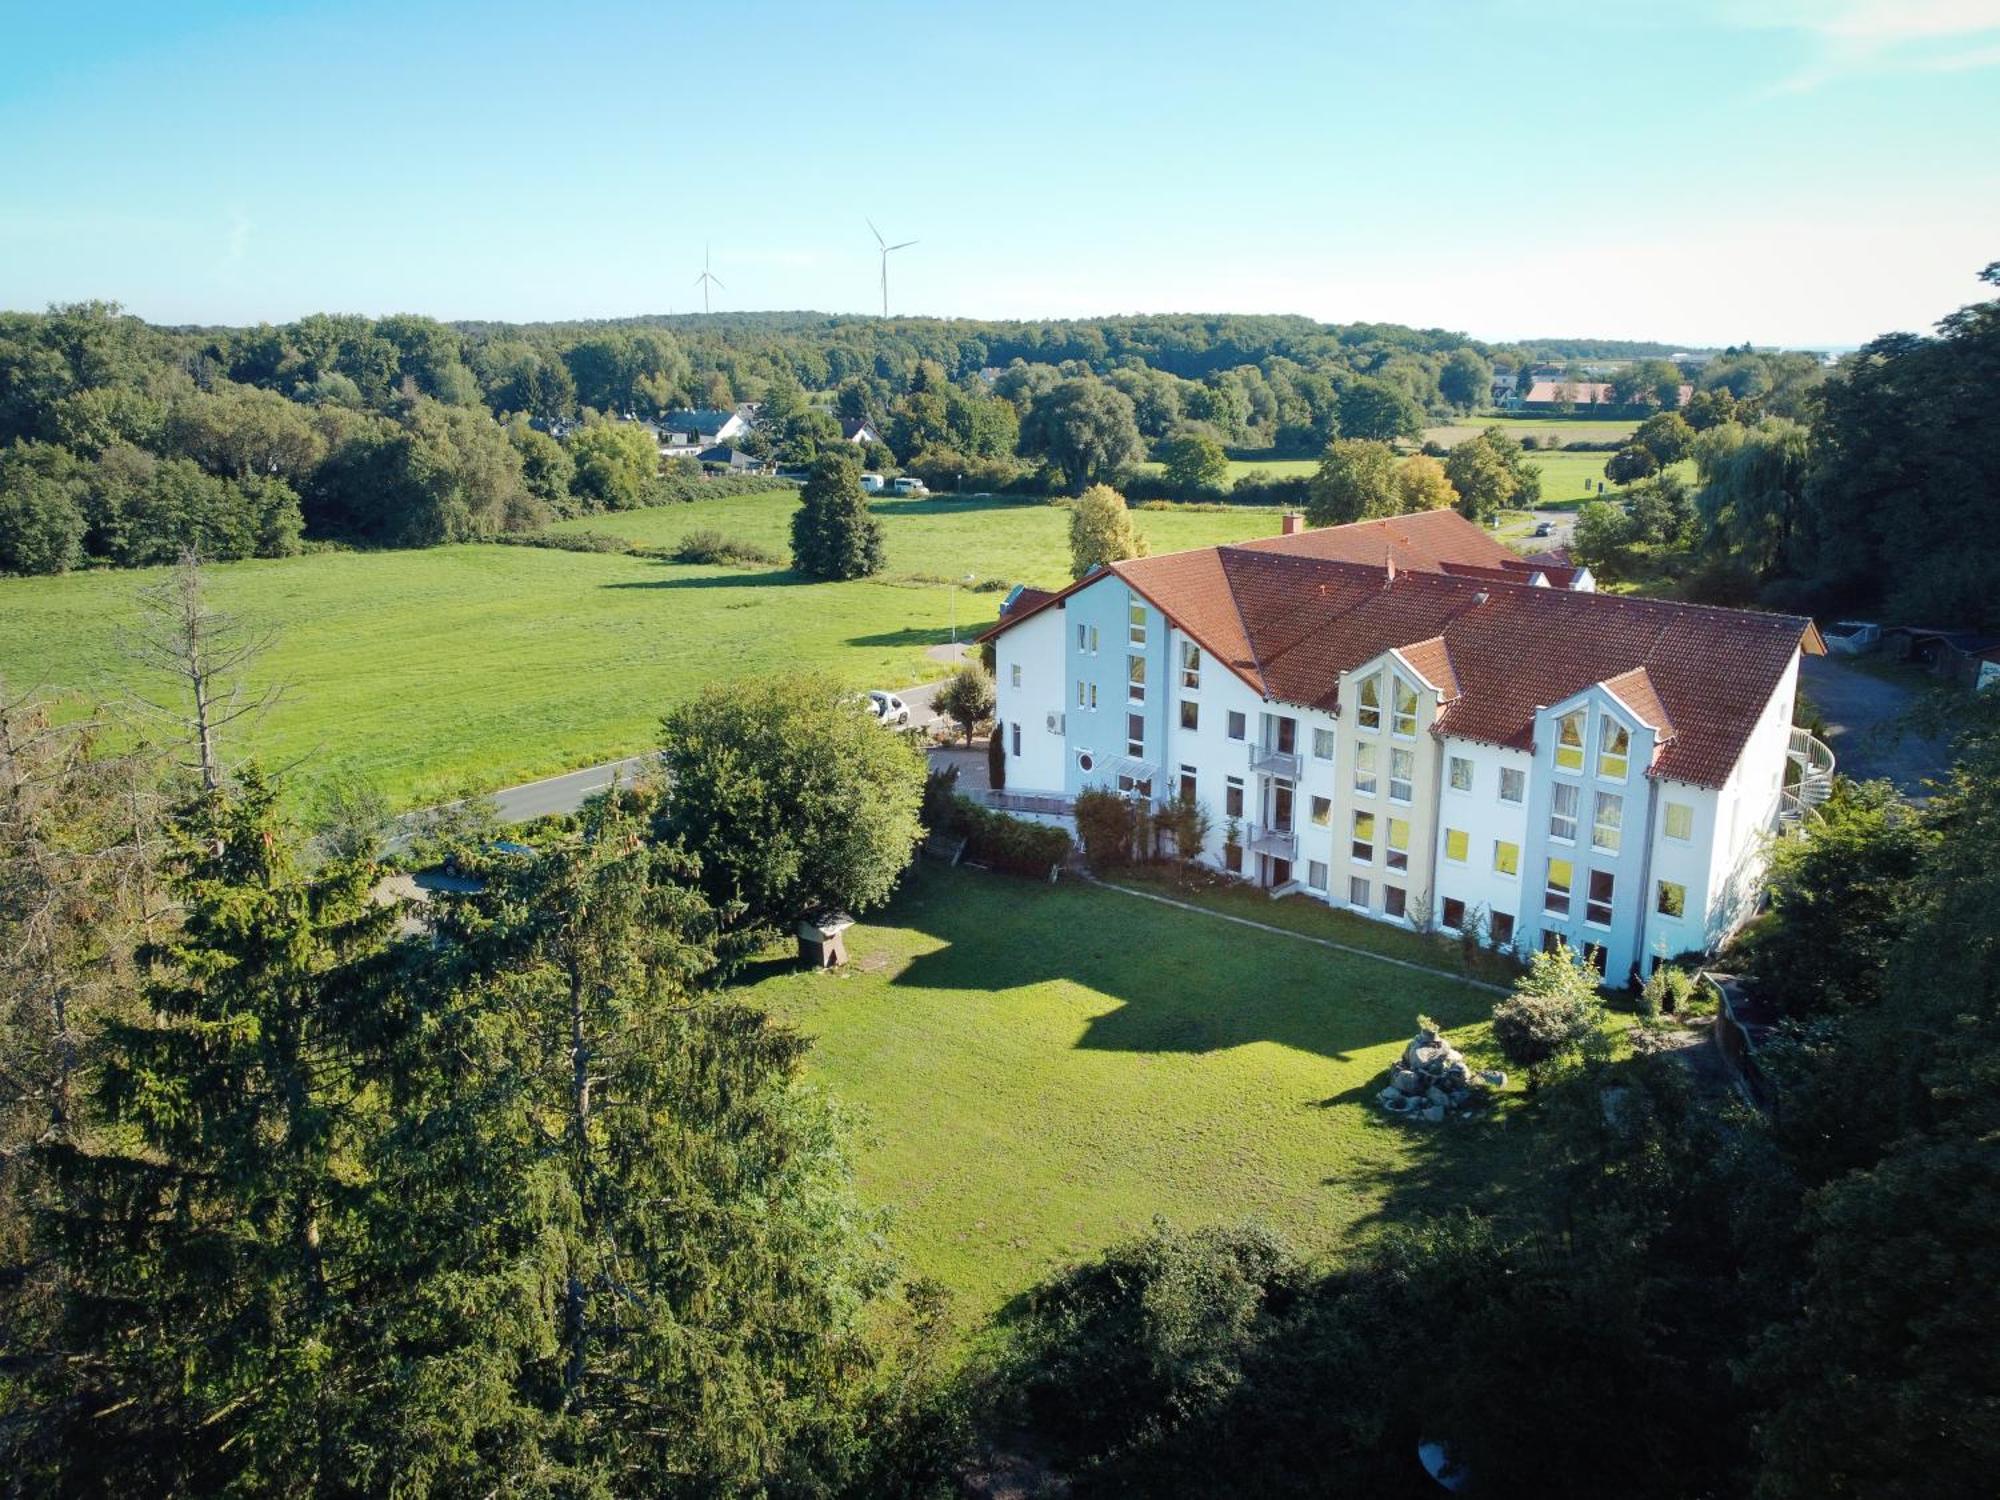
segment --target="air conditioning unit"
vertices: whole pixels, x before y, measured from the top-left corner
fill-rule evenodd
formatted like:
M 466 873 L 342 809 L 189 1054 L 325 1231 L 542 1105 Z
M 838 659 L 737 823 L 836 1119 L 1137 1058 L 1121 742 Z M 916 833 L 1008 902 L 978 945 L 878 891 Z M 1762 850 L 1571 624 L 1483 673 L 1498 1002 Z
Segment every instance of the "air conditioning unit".
M 1061 712 L 1049 712 L 1046 717 L 1046 728 L 1048 732 L 1055 734 L 1063 734 L 1065 727 L 1065 715 Z

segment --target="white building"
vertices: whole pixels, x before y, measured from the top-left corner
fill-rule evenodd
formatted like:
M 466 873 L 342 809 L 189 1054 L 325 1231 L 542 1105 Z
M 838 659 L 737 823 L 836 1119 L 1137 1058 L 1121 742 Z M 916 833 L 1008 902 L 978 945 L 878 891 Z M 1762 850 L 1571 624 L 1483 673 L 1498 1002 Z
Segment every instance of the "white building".
M 1576 571 L 1526 564 L 1450 511 L 1365 523 L 1115 564 L 1057 593 L 1017 589 L 992 632 L 1008 791 L 1064 800 L 1093 785 L 1156 801 L 1189 795 L 1209 807 L 1214 828 L 1203 858 L 1274 890 L 1295 891 L 1384 920 L 1457 929 L 1469 923 L 1517 950 L 1564 939 L 1618 981 L 1666 956 L 1716 946 L 1755 907 L 1766 837 L 1826 791 L 1832 756 L 1791 723 L 1799 651 L 1823 649 L 1809 620 L 1600 595 Z M 1801 769 L 1798 789 L 1786 788 L 1788 761 Z

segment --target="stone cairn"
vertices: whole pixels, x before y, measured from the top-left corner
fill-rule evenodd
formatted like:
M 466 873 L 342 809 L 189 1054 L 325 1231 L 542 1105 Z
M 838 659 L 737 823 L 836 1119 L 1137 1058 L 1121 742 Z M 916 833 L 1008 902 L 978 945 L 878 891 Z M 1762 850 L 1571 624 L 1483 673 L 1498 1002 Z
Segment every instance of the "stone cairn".
M 1463 1108 L 1485 1092 L 1505 1086 L 1507 1074 L 1496 1070 L 1474 1071 L 1434 1027 L 1424 1023 L 1406 1047 L 1400 1059 L 1391 1066 L 1388 1085 L 1377 1096 L 1386 1111 L 1431 1123 L 1442 1123 L 1449 1113 Z

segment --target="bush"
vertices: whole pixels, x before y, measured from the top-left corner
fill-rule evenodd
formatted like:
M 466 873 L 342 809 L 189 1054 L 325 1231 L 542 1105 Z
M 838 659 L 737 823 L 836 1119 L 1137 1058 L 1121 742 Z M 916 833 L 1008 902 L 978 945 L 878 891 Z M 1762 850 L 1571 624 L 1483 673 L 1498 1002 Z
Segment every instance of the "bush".
M 1004 738 L 996 724 L 994 732 L 989 736 L 987 753 L 989 785 L 993 790 L 1004 790 L 1006 779 L 1006 755 Z
M 1090 864 L 1095 869 L 1114 869 L 1130 863 L 1141 854 L 1141 840 L 1149 821 L 1144 805 L 1128 797 L 1100 788 L 1089 788 L 1075 799 L 1074 817 Z
M 591 532 L 573 533 L 555 533 L 544 531 L 501 533 L 490 539 L 503 544 L 594 554 L 624 553 L 632 550 L 627 542 L 614 536 Z
M 1070 1462 L 1115 1452 L 1139 1434 L 1158 1434 L 1217 1412 L 1242 1380 L 1242 1366 L 1270 1321 L 1287 1315 L 1309 1285 L 1307 1275 L 1283 1240 L 1258 1227 L 1215 1227 L 1182 1233 L 1157 1220 L 1150 1233 L 1108 1250 L 1101 1259 L 1067 1272 L 1032 1293 L 1021 1337 L 1021 1385 L 1035 1429 L 1051 1438 Z
M 1050 871 L 1067 861 L 1072 847 L 1070 835 L 1060 827 L 1035 823 L 997 812 L 961 795 L 953 798 L 950 829 L 967 838 L 967 857 L 982 865 L 1008 873 L 1046 879 Z
M 1496 1006 L 1492 1018 L 1494 1039 L 1509 1062 L 1527 1071 L 1529 1089 L 1538 1087 L 1547 1068 L 1576 1053 L 1596 1028 L 1601 1010 L 1596 974 L 1563 944 L 1553 952 L 1538 952 L 1532 958 L 1529 972 L 1518 981 L 1513 995 Z
M 1641 991 L 1639 1005 L 1641 1015 L 1649 1019 L 1662 1015 L 1672 1015 L 1686 1011 L 1696 991 L 1698 982 L 1693 974 L 1671 964 L 1662 964 L 1647 980 Z
M 948 765 L 941 768 L 933 768 L 927 774 L 919 810 L 919 819 L 928 833 L 954 828 L 955 824 L 957 796 L 956 787 L 959 773 L 956 765 Z
M 685 534 L 670 555 L 677 562 L 693 564 L 726 565 L 781 565 L 785 560 L 781 555 L 757 544 L 727 537 L 715 529 L 703 529 Z

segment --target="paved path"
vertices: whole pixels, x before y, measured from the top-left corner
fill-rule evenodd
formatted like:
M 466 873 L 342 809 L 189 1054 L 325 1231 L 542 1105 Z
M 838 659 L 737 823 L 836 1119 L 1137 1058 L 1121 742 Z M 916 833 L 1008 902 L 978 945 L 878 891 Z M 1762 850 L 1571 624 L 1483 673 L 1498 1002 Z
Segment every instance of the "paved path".
M 1880 667 L 1864 669 L 1832 655 L 1802 658 L 1800 687 L 1828 722 L 1828 744 L 1835 754 L 1838 773 L 1856 779 L 1887 778 L 1906 794 L 1920 794 L 1925 778 L 1941 778 L 1950 766 L 1949 748 L 1942 740 L 1918 733 L 1910 722 L 1921 693 L 1932 681 L 1912 669 L 1906 681 L 1879 675 Z

